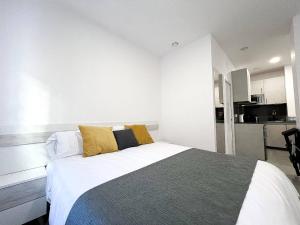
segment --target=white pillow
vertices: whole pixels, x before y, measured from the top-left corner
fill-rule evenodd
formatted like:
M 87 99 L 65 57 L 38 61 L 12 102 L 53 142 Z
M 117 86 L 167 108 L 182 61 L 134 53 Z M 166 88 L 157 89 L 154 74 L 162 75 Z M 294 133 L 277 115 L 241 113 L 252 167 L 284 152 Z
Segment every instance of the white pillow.
M 73 155 L 77 155 L 82 154 L 83 147 L 82 146 L 82 138 L 80 132 L 76 131 L 66 131 L 64 132 L 57 132 L 51 135 L 48 139 L 46 143 L 46 147 L 49 157 L 53 160 L 71 156 Z
M 113 126 L 112 129 L 113 131 L 124 130 L 125 128 L 125 126 L 123 125 L 115 125 L 117 126 Z
M 81 154 L 83 153 L 83 141 L 80 130 L 77 130 L 75 133 L 77 138 L 80 155 Z

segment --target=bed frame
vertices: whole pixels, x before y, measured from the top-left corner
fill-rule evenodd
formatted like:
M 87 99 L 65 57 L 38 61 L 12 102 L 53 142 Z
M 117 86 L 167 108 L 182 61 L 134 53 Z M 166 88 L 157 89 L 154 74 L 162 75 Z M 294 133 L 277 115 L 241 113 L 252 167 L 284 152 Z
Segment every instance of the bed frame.
M 23 224 L 37 218 L 42 221 L 47 213 L 46 204 L 47 200 L 45 195 L 46 181 L 46 171 L 45 167 L 48 161 L 47 153 L 44 146 L 47 139 L 53 132 L 76 130 L 78 129 L 78 124 L 49 124 L 51 125 L 22 127 L 0 127 L 0 225 L 13 224 Z M 151 122 L 141 122 L 136 124 L 146 124 L 148 129 L 153 137 L 157 137 L 157 133 L 158 127 L 157 123 Z M 113 126 L 127 124 L 133 124 L 131 123 L 81 123 L 86 125 L 109 126 Z

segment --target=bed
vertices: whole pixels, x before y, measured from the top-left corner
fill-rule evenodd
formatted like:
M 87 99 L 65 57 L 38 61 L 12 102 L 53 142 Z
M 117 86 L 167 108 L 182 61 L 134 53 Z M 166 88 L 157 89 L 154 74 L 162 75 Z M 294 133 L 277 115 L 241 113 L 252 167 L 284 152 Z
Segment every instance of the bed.
M 151 165 L 187 151 L 191 148 L 162 142 L 156 142 L 156 143 L 135 147 L 112 153 L 85 158 L 79 155 L 64 158 L 50 162 L 47 167 L 47 200 L 51 205 L 50 209 L 49 222 L 50 225 L 65 225 L 73 206 L 82 195 L 92 189 L 129 174 Z M 261 161 L 257 161 L 251 180 L 241 206 L 236 224 L 241 225 L 245 225 L 262 224 L 266 225 L 287 224 L 293 225 L 300 224 L 300 206 L 299 195 L 289 179 L 276 167 L 266 162 Z

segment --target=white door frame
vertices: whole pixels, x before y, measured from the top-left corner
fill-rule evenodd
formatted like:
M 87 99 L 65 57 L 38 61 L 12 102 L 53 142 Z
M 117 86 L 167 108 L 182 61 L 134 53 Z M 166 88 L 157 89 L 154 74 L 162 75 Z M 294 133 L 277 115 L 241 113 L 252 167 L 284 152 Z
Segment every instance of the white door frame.
M 225 76 L 223 76 L 223 91 L 224 111 L 224 119 L 225 139 L 225 153 L 228 154 L 235 155 L 235 141 L 234 116 L 233 99 L 232 84 L 231 79 L 231 75 L 230 73 Z

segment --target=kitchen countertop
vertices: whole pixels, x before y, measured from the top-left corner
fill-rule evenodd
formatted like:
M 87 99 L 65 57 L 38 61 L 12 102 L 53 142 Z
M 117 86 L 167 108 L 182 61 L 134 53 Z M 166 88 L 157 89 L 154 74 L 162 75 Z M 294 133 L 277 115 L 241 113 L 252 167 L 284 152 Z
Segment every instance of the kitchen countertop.
M 266 121 L 264 122 L 257 122 L 259 123 L 253 122 L 245 122 L 243 123 L 237 122 L 234 124 L 262 124 L 266 125 L 264 124 L 277 125 L 292 125 L 296 124 L 296 121 Z M 217 120 L 216 123 L 224 123 L 224 121 Z

